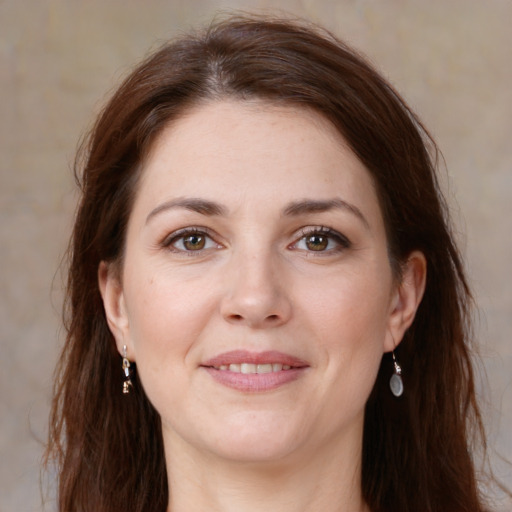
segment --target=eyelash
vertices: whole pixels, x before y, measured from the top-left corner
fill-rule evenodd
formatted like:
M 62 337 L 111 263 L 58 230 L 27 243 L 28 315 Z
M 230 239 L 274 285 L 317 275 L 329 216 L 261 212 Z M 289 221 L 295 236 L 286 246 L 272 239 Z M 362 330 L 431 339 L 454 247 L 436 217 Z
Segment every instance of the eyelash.
M 347 237 L 329 227 L 321 226 L 312 226 L 301 229 L 299 233 L 299 238 L 288 247 L 297 250 L 303 250 L 309 253 L 318 253 L 319 255 L 328 253 L 331 254 L 340 252 L 351 247 L 353 245 Z M 308 237 L 316 236 L 327 237 L 327 244 L 330 241 L 334 241 L 337 245 L 335 248 L 319 250 L 318 251 L 298 248 L 297 245 Z
M 298 233 L 298 238 L 291 244 L 287 247 L 293 250 L 301 250 L 307 253 L 318 253 L 318 255 L 327 253 L 331 254 L 340 252 L 351 247 L 351 242 L 347 237 L 332 229 L 324 226 L 313 226 L 302 228 Z M 193 256 L 201 253 L 213 247 L 202 247 L 196 250 L 190 250 L 178 248 L 174 244 L 181 240 L 184 241 L 186 237 L 195 235 L 199 237 L 204 237 L 206 245 L 208 240 L 219 248 L 223 247 L 215 241 L 214 237 L 209 229 L 204 227 L 187 227 L 174 232 L 165 238 L 162 243 L 162 247 L 166 248 L 174 252 L 190 256 Z M 327 244 L 332 241 L 337 244 L 337 247 L 318 250 L 309 249 L 302 249 L 296 246 L 308 237 L 314 236 L 327 237 Z
M 194 253 L 201 253 L 211 248 L 212 247 L 201 248 L 196 251 L 177 248 L 174 244 L 181 240 L 185 240 L 186 237 L 195 235 L 209 240 L 218 247 L 222 246 L 216 242 L 210 230 L 204 227 L 187 227 L 174 232 L 165 238 L 162 243 L 162 247 L 169 249 L 170 251 L 190 256 L 194 256 Z

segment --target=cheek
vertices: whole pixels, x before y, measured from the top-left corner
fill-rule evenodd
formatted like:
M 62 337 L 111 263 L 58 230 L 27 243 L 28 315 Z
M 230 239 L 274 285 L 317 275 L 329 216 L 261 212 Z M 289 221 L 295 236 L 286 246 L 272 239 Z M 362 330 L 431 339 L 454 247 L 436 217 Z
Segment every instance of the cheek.
M 350 345 L 361 346 L 363 341 L 370 342 L 375 337 L 380 338 L 386 331 L 388 317 L 390 280 L 386 279 L 378 279 L 378 271 L 359 274 L 333 276 L 329 279 L 310 288 L 306 299 L 303 304 L 304 314 L 315 321 L 320 338 L 325 340 L 342 339 Z
M 204 328 L 214 309 L 213 300 L 204 288 L 193 282 L 185 282 L 174 279 L 159 272 L 145 276 L 139 274 L 137 278 L 131 281 L 132 285 L 127 291 L 127 309 L 131 338 L 133 343 L 135 355 L 138 363 L 149 362 L 155 366 L 160 366 L 165 362 L 168 366 L 174 358 L 184 359 Z
M 365 402 L 373 386 L 384 350 L 387 329 L 389 302 L 389 287 L 387 280 L 377 281 L 374 273 L 372 278 L 352 275 L 348 278 L 332 279 L 322 287 L 317 288 L 310 296 L 310 300 L 304 303 L 304 316 L 310 323 L 310 330 L 315 334 L 316 342 L 325 364 L 326 385 L 330 386 L 328 393 L 334 393 L 347 409 L 351 409 L 351 404 L 355 407 Z
M 210 296 L 193 292 L 197 288 L 189 283 L 174 282 L 169 278 L 159 273 L 152 276 L 138 276 L 128 291 L 127 309 L 129 320 L 130 338 L 133 344 L 134 357 L 136 365 L 137 377 L 156 410 L 165 418 L 172 417 L 172 411 L 181 407 L 184 400 L 193 400 L 189 395 L 189 376 L 197 364 L 197 346 L 211 314 L 212 309 Z

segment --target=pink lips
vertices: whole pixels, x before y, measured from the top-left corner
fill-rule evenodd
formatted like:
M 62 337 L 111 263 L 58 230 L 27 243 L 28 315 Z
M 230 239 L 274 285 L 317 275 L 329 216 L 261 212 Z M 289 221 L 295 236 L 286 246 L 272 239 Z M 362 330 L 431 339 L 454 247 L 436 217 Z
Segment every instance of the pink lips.
M 260 392 L 272 390 L 295 380 L 301 376 L 309 366 L 306 362 L 293 356 L 276 351 L 268 351 L 256 353 L 242 350 L 237 350 L 224 353 L 206 361 L 201 365 L 212 377 L 216 381 L 228 387 L 245 392 Z M 274 371 L 262 373 L 243 373 L 229 370 L 229 365 L 268 365 L 273 365 Z M 275 372 L 276 365 L 280 365 L 285 368 Z

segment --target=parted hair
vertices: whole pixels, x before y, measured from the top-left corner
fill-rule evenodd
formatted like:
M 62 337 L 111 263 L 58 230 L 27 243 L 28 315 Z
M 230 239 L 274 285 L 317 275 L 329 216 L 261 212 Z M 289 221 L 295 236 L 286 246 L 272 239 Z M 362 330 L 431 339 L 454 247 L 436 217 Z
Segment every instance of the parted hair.
M 425 292 L 414 321 L 395 353 L 403 370 L 405 393 L 398 399 L 392 396 L 387 385 L 394 365 L 386 353 L 365 411 L 362 470 L 362 493 L 372 512 L 480 512 L 484 510 L 475 474 L 472 452 L 484 443 L 482 424 L 475 397 L 470 334 L 471 297 L 458 249 L 451 232 L 448 210 L 436 176 L 439 156 L 435 143 L 403 99 L 362 56 L 327 31 L 304 22 L 257 16 L 232 16 L 166 43 L 135 68 L 111 97 L 81 147 L 74 169 L 81 193 L 68 254 L 67 298 L 64 315 L 67 336 L 57 370 L 46 462 L 57 466 L 59 512 L 164 512 L 172 489 L 168 489 L 160 419 L 135 376 L 133 392 L 123 396 L 121 360 L 106 320 L 98 284 L 98 267 L 102 261 L 122 266 L 126 229 L 144 162 L 154 141 L 164 128 L 198 104 L 227 98 L 242 101 L 253 98 L 313 110 L 330 120 L 372 176 L 386 226 L 389 259 L 396 278 L 400 280 L 400 268 L 412 251 L 421 250 L 427 261 L 427 279 Z

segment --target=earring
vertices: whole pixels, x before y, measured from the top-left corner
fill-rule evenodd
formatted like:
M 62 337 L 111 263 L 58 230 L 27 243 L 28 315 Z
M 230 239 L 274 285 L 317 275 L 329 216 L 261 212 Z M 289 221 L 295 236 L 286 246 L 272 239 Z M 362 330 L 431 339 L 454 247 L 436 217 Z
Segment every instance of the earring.
M 133 384 L 131 380 L 131 373 L 130 362 L 127 357 L 127 348 L 125 344 L 123 347 L 123 354 L 122 367 L 125 375 L 125 379 L 123 383 L 123 394 L 129 394 L 131 388 L 133 388 Z
M 393 350 L 392 355 L 394 367 L 394 372 L 390 379 L 389 383 L 390 389 L 392 393 L 395 397 L 399 397 L 403 394 L 404 388 L 403 381 L 401 375 L 402 371 L 396 360 L 395 355 Z

